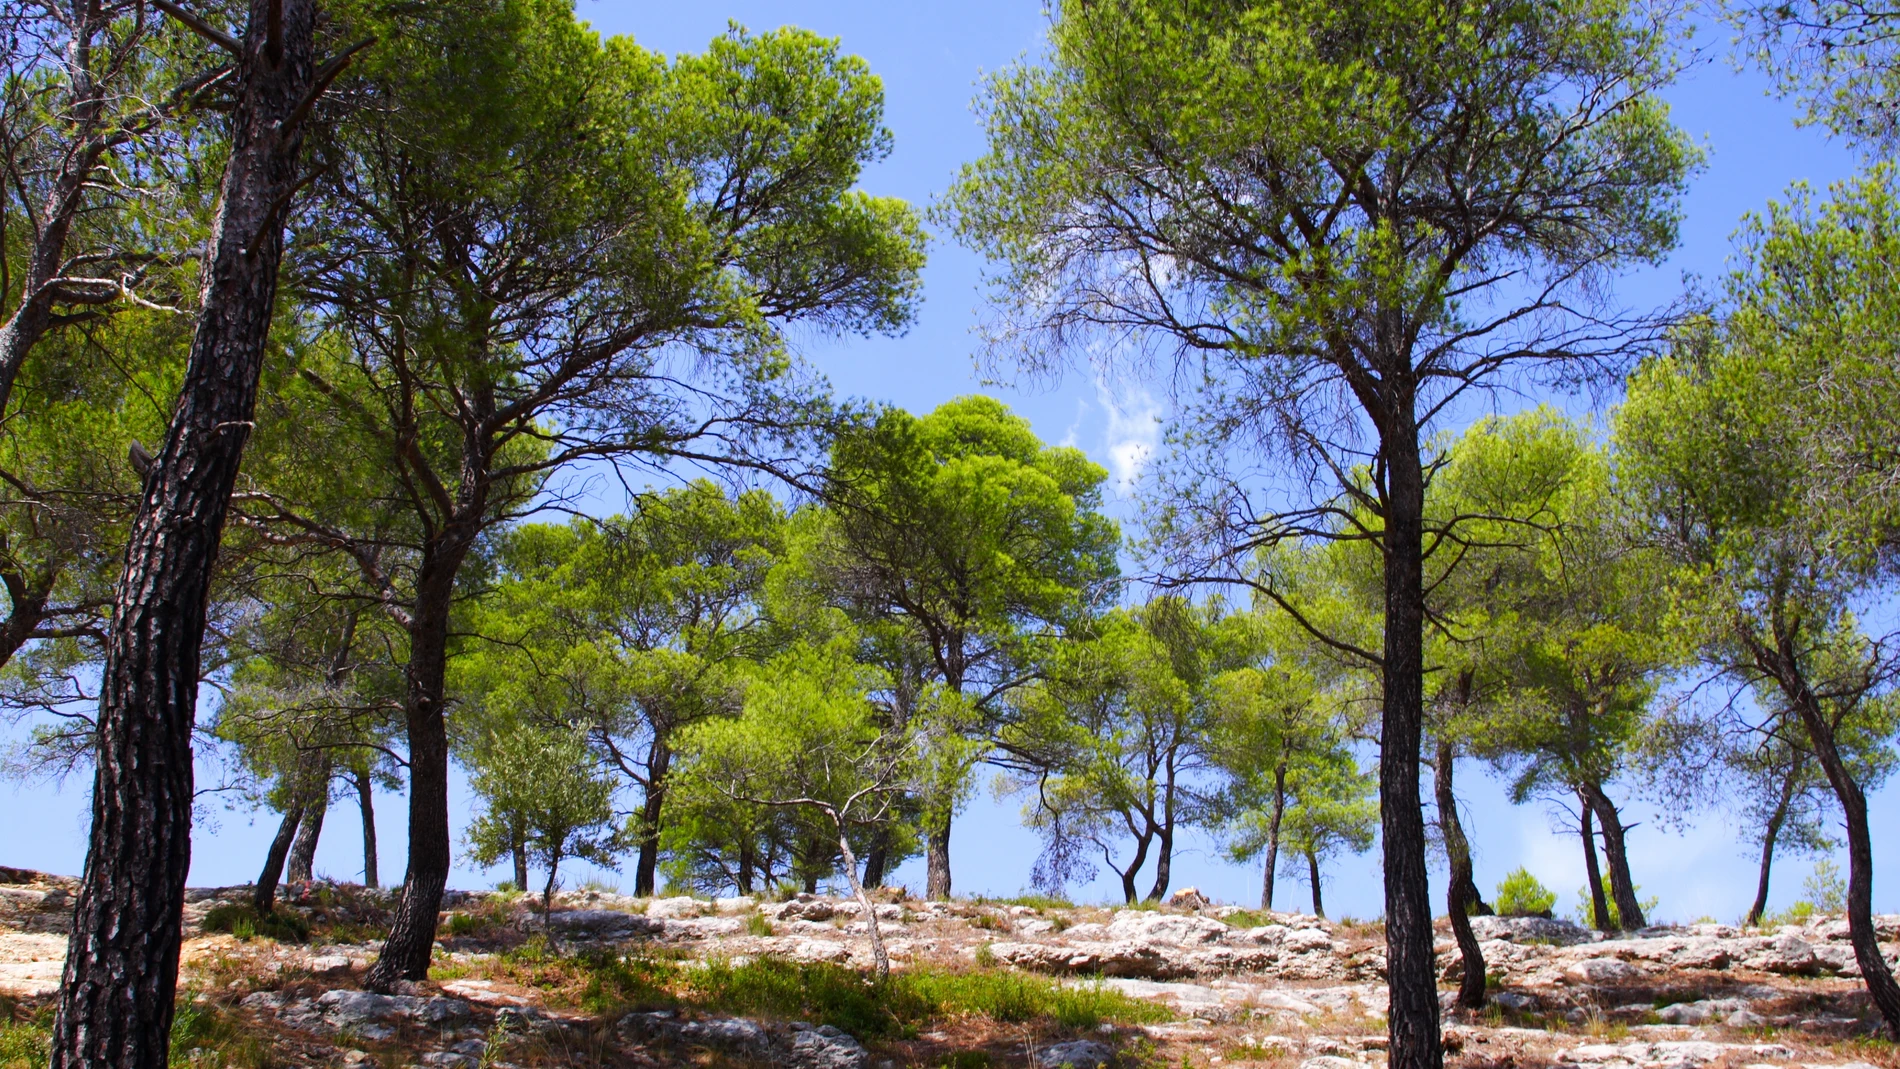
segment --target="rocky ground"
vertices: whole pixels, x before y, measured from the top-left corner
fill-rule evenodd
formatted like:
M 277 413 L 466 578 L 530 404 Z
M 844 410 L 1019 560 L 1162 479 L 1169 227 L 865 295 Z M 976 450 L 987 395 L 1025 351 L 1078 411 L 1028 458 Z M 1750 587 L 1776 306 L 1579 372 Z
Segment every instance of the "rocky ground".
M 381 892 L 322 884 L 286 889 L 284 909 L 310 928 L 269 939 L 244 909 L 247 887 L 190 891 L 174 1064 L 209 1069 L 300 1065 L 504 1069 L 562 1066 L 772 1065 L 809 1069 L 1014 1066 L 1273 1066 L 1288 1069 L 1368 1069 L 1384 1061 L 1383 932 L 1377 927 L 1213 905 L 1190 893 L 1159 909 L 1105 909 L 1042 903 L 885 901 L 876 910 L 897 971 L 887 985 L 869 985 L 866 926 L 856 902 L 804 895 L 787 901 L 639 899 L 595 891 L 558 894 L 546 913 L 538 900 L 493 892 L 450 894 L 432 978 L 396 995 L 367 994 L 359 986 L 391 904 Z M 1448 1062 L 1468 1067 L 1559 1065 L 1606 1069 L 1900 1069 L 1894 1046 L 1879 1037 L 1840 919 L 1746 932 L 1723 924 L 1653 928 L 1608 940 L 1559 920 L 1478 918 L 1493 994 L 1482 1014 L 1446 1014 Z M 31 1041 L 58 981 L 73 881 L 0 868 L 0 1005 L 10 1021 L 0 1036 L 0 1069 L 40 1067 Z M 1438 946 L 1447 993 L 1460 965 L 1447 933 Z M 1900 917 L 1880 919 L 1890 957 L 1900 956 Z

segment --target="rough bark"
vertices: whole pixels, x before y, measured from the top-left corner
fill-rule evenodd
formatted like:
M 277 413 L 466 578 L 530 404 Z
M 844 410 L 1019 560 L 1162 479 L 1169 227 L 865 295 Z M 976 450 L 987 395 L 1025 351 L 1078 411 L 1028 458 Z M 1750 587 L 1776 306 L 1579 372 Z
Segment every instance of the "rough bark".
M 1846 901 L 1851 941 L 1868 992 L 1893 1038 L 1900 1041 L 1900 989 L 1881 950 L 1873 921 L 1871 898 L 1873 863 L 1866 796 L 1839 751 L 1834 727 L 1808 682 L 1789 636 L 1778 635 L 1773 649 L 1751 642 L 1758 663 L 1772 676 L 1798 716 L 1842 809 L 1850 862 Z
M 529 868 L 525 841 L 518 834 L 511 848 L 514 881 L 516 888 L 524 893 L 528 891 Z
M 1309 849 L 1304 852 L 1308 865 L 1312 897 L 1312 906 L 1315 916 L 1325 919 L 1325 914 L 1323 904 L 1321 874 L 1317 853 Z
M 1454 789 L 1455 754 L 1448 740 L 1440 739 L 1436 745 L 1434 789 L 1436 805 L 1450 868 L 1447 890 L 1447 914 L 1461 956 L 1463 975 L 1455 1005 L 1463 1009 L 1475 1010 L 1483 1007 L 1485 1000 L 1486 967 L 1481 948 L 1469 919 L 1472 902 L 1472 863 L 1468 841 L 1463 830 Z
M 933 901 L 948 901 L 952 890 L 949 853 L 951 824 L 950 814 L 945 813 L 939 826 L 928 828 L 926 836 L 926 899 Z
M 372 888 L 380 886 L 378 868 L 376 828 L 373 798 L 373 780 L 368 768 L 364 767 L 353 772 L 353 781 L 359 805 L 362 827 L 364 864 L 363 871 L 364 886 Z
M 652 896 L 655 892 L 661 823 L 666 793 L 666 783 L 671 753 L 665 734 L 656 731 L 648 756 L 648 775 L 640 814 L 641 834 L 636 862 L 634 892 L 635 897 Z
M 1613 802 L 1597 783 L 1585 783 L 1584 791 L 1602 829 L 1605 859 L 1608 863 L 1611 895 L 1615 903 L 1618 925 L 1625 930 L 1638 930 L 1647 924 L 1637 897 L 1627 858 L 1624 826 Z
M 409 753 L 409 859 L 402 892 L 391 931 L 377 960 L 365 977 L 364 988 L 381 993 L 392 993 L 400 982 L 426 979 L 442 895 L 446 885 L 451 856 L 448 802 L 448 743 L 445 716 L 445 687 L 449 630 L 455 577 L 476 535 L 476 522 L 466 521 L 447 531 L 427 549 L 418 571 L 414 601 L 409 620 L 410 656 L 405 675 L 405 724 Z M 459 513 L 479 517 L 484 510 L 479 503 Z
M 1438 1069 L 1442 1066 L 1430 896 L 1426 865 L 1426 837 L 1419 787 L 1423 715 L 1423 632 L 1425 621 L 1423 574 L 1424 478 L 1410 396 L 1389 399 L 1387 422 L 1380 430 L 1385 472 L 1383 537 L 1385 604 L 1380 770 L 1381 814 L 1389 993 L 1388 1041 L 1390 1069 Z
M 1279 854 L 1281 829 L 1284 815 L 1286 798 L 1285 783 L 1288 766 L 1282 762 L 1275 767 L 1274 801 L 1269 824 L 1261 902 L 1263 910 L 1272 910 L 1274 903 L 1275 880 Z
M 1766 908 L 1770 887 L 1771 868 L 1776 844 L 1790 808 L 1801 769 L 1800 755 L 1796 754 L 1783 781 L 1783 790 L 1765 825 L 1759 868 L 1756 895 L 1744 923 L 1751 926 L 1759 925 Z
M 1580 794 L 1580 831 L 1591 903 L 1593 927 L 1600 931 L 1608 932 L 1612 929 L 1608 904 L 1605 894 L 1595 846 L 1592 812 L 1587 800 Z
M 301 822 L 302 806 L 293 804 L 283 813 L 280 824 L 267 853 L 265 864 L 255 884 L 252 901 L 255 912 L 261 917 L 273 913 L 276 893 L 293 840 Z
M 166 439 L 145 482 L 125 553 L 101 675 L 92 827 L 51 1039 L 51 1069 L 163 1069 L 168 1063 L 193 802 L 191 735 L 196 711 L 207 594 L 232 491 L 250 430 L 282 252 L 283 216 L 298 183 L 302 104 L 314 91 L 315 0 L 251 0 L 248 32 L 235 63 L 230 145 L 194 338 Z M 277 31 L 267 44 L 266 23 Z
M 290 883 L 307 883 L 313 880 L 315 856 L 327 810 L 329 789 L 327 769 L 320 772 L 309 801 L 289 854 L 286 876 Z

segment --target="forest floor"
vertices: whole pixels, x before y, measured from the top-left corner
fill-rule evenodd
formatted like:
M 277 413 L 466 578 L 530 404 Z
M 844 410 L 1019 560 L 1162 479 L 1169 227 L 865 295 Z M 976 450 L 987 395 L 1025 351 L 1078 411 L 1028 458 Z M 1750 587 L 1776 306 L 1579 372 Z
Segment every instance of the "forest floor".
M 191 890 L 172 1061 L 177 1069 L 343 1066 L 352 1069 L 538 1069 L 559 1066 L 785 1066 L 801 1069 L 1037 1067 L 1376 1069 L 1384 1062 L 1383 932 L 1380 927 L 1214 905 L 1185 894 L 1175 906 L 1135 909 L 1077 907 L 1046 900 L 879 901 L 876 912 L 895 967 L 889 981 L 872 983 L 866 925 L 856 902 L 804 895 L 784 901 L 639 899 L 594 890 L 558 894 L 545 912 L 539 899 L 495 892 L 451 892 L 430 977 L 391 997 L 359 989 L 392 904 L 389 893 L 323 883 L 285 887 L 278 913 L 262 922 L 248 911 L 248 887 Z M 1900 1069 L 1900 1052 L 1880 1034 L 1838 918 L 1747 931 L 1722 925 L 1652 928 L 1607 939 L 1557 920 L 1478 918 L 1491 995 L 1485 1011 L 1445 1014 L 1447 1065 L 1468 1069 L 1553 1065 L 1589 1069 Z M 51 999 L 57 988 L 74 880 L 0 868 L 0 1069 L 43 1069 Z M 1441 921 L 1442 1000 L 1448 1007 L 1459 960 Z M 1900 916 L 1879 919 L 1889 958 L 1900 956 Z

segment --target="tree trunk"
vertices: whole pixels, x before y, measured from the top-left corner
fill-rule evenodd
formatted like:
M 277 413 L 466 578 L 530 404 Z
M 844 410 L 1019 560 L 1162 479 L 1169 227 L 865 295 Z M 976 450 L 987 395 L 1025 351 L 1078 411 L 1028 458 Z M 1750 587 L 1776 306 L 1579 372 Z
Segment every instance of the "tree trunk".
M 1275 767 L 1275 782 L 1274 801 L 1269 825 L 1262 893 L 1262 910 L 1273 910 L 1276 872 L 1279 854 L 1281 830 L 1285 808 L 1286 796 L 1285 785 L 1287 766 L 1282 762 Z
M 516 888 L 523 893 L 528 893 L 529 867 L 525 837 L 517 832 L 511 845 L 511 850 L 514 880 Z
M 1486 967 L 1481 948 L 1469 919 L 1474 881 L 1468 840 L 1463 830 L 1454 789 L 1455 754 L 1449 742 L 1442 738 L 1437 742 L 1435 768 L 1435 799 L 1449 863 L 1447 906 L 1448 917 L 1463 962 L 1463 973 L 1456 1005 L 1467 1010 L 1482 1009 L 1485 1000 Z
M 51 1069 L 162 1069 L 168 1064 L 194 795 L 191 736 L 196 710 L 207 593 L 231 494 L 251 426 L 282 250 L 283 217 L 297 183 L 302 129 L 296 110 L 312 91 L 316 0 L 251 0 L 248 32 L 235 63 L 229 151 L 190 356 L 164 444 L 146 480 L 125 551 L 101 676 L 92 826 L 51 1039 Z
M 319 781 L 311 787 L 313 792 L 306 807 L 304 819 L 299 827 L 288 859 L 287 880 L 292 883 L 308 883 L 313 879 L 314 861 L 323 823 L 327 810 L 329 788 L 328 769 L 323 769 L 319 775 Z
M 850 848 L 843 821 L 838 819 L 837 826 L 840 867 L 863 911 L 872 948 L 875 976 L 879 982 L 888 980 L 890 967 L 887 951 L 883 943 L 874 905 L 857 875 L 857 861 Z
M 737 871 L 737 890 L 740 895 L 751 895 L 754 889 L 753 874 L 755 863 L 752 845 L 749 838 L 740 843 Z
M 880 824 L 874 829 L 871 845 L 867 852 L 864 860 L 862 882 L 869 888 L 883 887 L 888 861 L 889 843 L 890 837 L 888 825 Z
M 1873 868 L 1870 831 L 1865 795 L 1839 751 L 1834 728 L 1806 680 L 1789 639 L 1777 635 L 1778 646 L 1771 661 L 1758 646 L 1756 658 L 1774 666 L 1770 672 L 1798 714 L 1843 812 L 1850 862 L 1846 903 L 1852 946 L 1870 996 L 1893 1038 L 1900 1041 L 1900 989 L 1881 951 L 1871 912 L 1871 891 Z
M 1156 830 L 1156 855 L 1157 865 L 1155 877 L 1149 896 L 1150 900 L 1158 902 L 1164 900 L 1170 880 L 1172 837 L 1172 828 L 1164 827 Z
M 426 980 L 441 901 L 451 861 L 448 798 L 448 744 L 444 710 L 447 646 L 455 576 L 475 536 L 467 523 L 430 547 L 418 572 L 415 603 L 409 620 L 410 656 L 406 671 L 405 718 L 410 763 L 409 858 L 402 895 L 384 949 L 365 977 L 364 989 L 390 994 L 402 980 Z
M 376 829 L 373 801 L 373 781 L 367 766 L 353 772 L 354 784 L 358 799 L 362 826 L 364 867 L 363 876 L 365 887 L 374 888 L 379 887 Z
M 1308 863 L 1312 900 L 1312 906 L 1314 915 L 1324 920 L 1325 916 L 1323 904 L 1320 864 L 1316 852 L 1308 848 L 1304 852 Z
M 940 826 L 928 828 L 926 836 L 926 899 L 933 901 L 948 901 L 952 891 L 949 851 L 951 826 L 951 815 L 945 812 Z
M 1131 905 L 1140 900 L 1136 889 L 1135 878 L 1145 861 L 1153 836 L 1151 830 L 1146 833 L 1136 836 L 1136 845 L 1135 852 L 1129 864 L 1124 868 L 1117 870 L 1124 890 L 1125 902 Z
M 1758 877 L 1757 893 L 1745 920 L 1747 926 L 1758 926 L 1766 909 L 1770 886 L 1770 877 L 1774 851 L 1780 831 L 1785 822 L 1801 770 L 1801 761 L 1798 753 L 1791 756 L 1791 765 L 1784 778 L 1782 793 L 1765 826 Z
M 1608 863 L 1612 897 L 1616 904 L 1618 927 L 1631 931 L 1645 927 L 1647 923 L 1637 898 L 1627 858 L 1624 827 L 1614 804 L 1598 784 L 1586 783 L 1585 788 L 1602 829 L 1605 857 Z
M 1383 553 L 1385 598 L 1380 770 L 1381 812 L 1389 994 L 1388 1043 L 1390 1069 L 1438 1069 L 1442 1066 L 1430 896 L 1426 865 L 1426 839 L 1419 787 L 1423 713 L 1423 630 L 1426 616 L 1423 577 L 1424 478 L 1410 396 L 1390 399 L 1389 420 L 1380 428 L 1385 470 Z
M 666 793 L 666 778 L 670 764 L 671 751 L 665 735 L 656 731 L 648 758 L 648 778 L 641 810 L 641 828 L 635 875 L 634 896 L 639 897 L 653 896 L 655 890 L 660 836 L 660 825 Z
M 1593 925 L 1598 931 L 1607 932 L 1611 931 L 1610 913 L 1605 895 L 1595 847 L 1595 837 L 1593 829 L 1592 812 L 1587 800 L 1579 791 L 1580 809 L 1580 826 L 1592 912 Z
M 283 813 L 279 827 L 268 850 L 265 865 L 254 887 L 253 908 L 260 917 L 273 913 L 276 892 L 292 842 L 301 821 L 302 805 L 293 804 Z

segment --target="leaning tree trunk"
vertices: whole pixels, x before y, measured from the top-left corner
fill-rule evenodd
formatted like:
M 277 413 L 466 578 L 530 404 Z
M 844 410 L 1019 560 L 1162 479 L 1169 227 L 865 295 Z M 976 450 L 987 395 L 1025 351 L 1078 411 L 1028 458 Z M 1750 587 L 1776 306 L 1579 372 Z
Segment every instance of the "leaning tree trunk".
M 451 861 L 448 798 L 448 743 L 445 716 L 447 649 L 455 577 L 475 536 L 468 524 L 457 524 L 430 547 L 418 572 L 415 599 L 409 622 L 410 656 L 406 671 L 405 722 L 409 753 L 409 858 L 403 888 L 391 931 L 377 960 L 363 979 L 365 989 L 380 993 L 392 993 L 401 982 L 426 979 L 435 938 L 437 919 Z M 481 503 L 476 501 L 463 515 L 481 515 Z
M 1866 797 L 1839 751 L 1834 728 L 1806 680 L 1787 637 L 1778 635 L 1778 647 L 1771 656 L 1758 649 L 1757 660 L 1765 663 L 1802 721 L 1817 756 L 1841 807 L 1847 836 L 1850 866 L 1846 901 L 1851 941 L 1867 990 L 1893 1038 L 1900 1041 L 1900 989 L 1881 951 L 1873 921 L 1871 898 L 1873 863 Z
M 1275 779 L 1274 800 L 1269 825 L 1262 890 L 1262 909 L 1272 911 L 1274 904 L 1275 878 L 1279 854 L 1281 829 L 1284 815 L 1286 798 L 1285 783 L 1287 771 L 1287 765 L 1283 761 L 1275 767 Z
M 1391 417 L 1381 429 L 1381 443 L 1386 462 L 1383 535 L 1385 597 L 1380 770 L 1381 812 L 1389 995 L 1388 1040 L 1390 1069 L 1438 1069 L 1442 1066 L 1430 896 L 1426 865 L 1426 837 L 1419 787 L 1423 715 L 1423 632 L 1425 621 L 1423 562 L 1424 478 L 1410 396 L 1391 399 Z
M 319 781 L 312 789 L 312 794 L 288 857 L 287 878 L 290 883 L 307 883 L 313 880 L 315 855 L 327 809 L 329 786 L 328 768 L 319 769 Z
M 1171 877 L 1171 865 L 1175 818 L 1175 809 L 1172 784 L 1166 788 L 1163 804 L 1163 814 L 1155 829 L 1157 866 L 1154 881 L 1149 896 L 1151 900 L 1159 902 L 1165 898 Z
M 292 804 L 283 814 L 280 824 L 267 853 L 265 864 L 254 888 L 253 905 L 255 911 L 260 917 L 268 915 L 274 911 L 276 893 L 295 834 L 300 824 L 303 810 L 301 805 Z
M 1308 865 L 1312 899 L 1312 906 L 1314 915 L 1324 920 L 1325 916 L 1323 902 L 1321 872 L 1317 853 L 1309 848 L 1304 852 Z
M 1585 787 L 1602 829 L 1605 858 L 1608 863 L 1611 893 L 1616 905 L 1618 927 L 1631 931 L 1643 928 L 1647 923 L 1636 894 L 1626 852 L 1625 830 L 1616 807 L 1598 783 L 1586 783 Z
M 379 887 L 376 829 L 373 799 L 373 780 L 367 766 L 353 772 L 353 781 L 358 800 L 362 827 L 364 864 L 363 871 L 364 886 L 368 888 Z
M 1486 969 L 1481 947 L 1469 919 L 1472 897 L 1470 890 L 1474 884 L 1470 851 L 1458 811 L 1453 782 L 1456 756 L 1450 743 L 1442 738 L 1437 742 L 1435 768 L 1435 800 L 1450 868 L 1447 902 L 1448 917 L 1461 955 L 1463 973 L 1456 1005 L 1467 1010 L 1481 1009 L 1485 1003 Z
M 1766 909 L 1770 886 L 1770 877 L 1775 847 L 1790 808 L 1801 770 L 1801 760 L 1798 752 L 1791 756 L 1791 763 L 1783 781 L 1783 790 L 1765 825 L 1758 875 L 1757 893 L 1745 920 L 1747 926 L 1758 926 Z
M 857 876 L 857 861 L 849 845 L 844 822 L 834 816 L 837 828 L 840 866 L 864 914 L 873 956 L 875 977 L 880 982 L 888 980 L 890 968 L 889 958 L 882 939 L 875 907 L 864 886 Z
M 162 1069 L 168 1062 L 193 803 L 192 732 L 196 711 L 207 594 L 228 506 L 252 420 L 282 252 L 283 215 L 296 187 L 304 101 L 319 90 L 313 71 L 316 0 L 250 0 L 248 31 L 235 62 L 230 145 L 191 352 L 166 439 L 145 483 L 124 556 L 102 671 L 91 832 L 53 1028 L 52 1069 Z
M 1596 851 L 1591 808 L 1586 797 L 1579 791 L 1580 813 L 1580 828 L 1592 913 L 1593 926 L 1597 931 L 1607 932 L 1612 930 L 1609 907 L 1603 888 L 1603 883 Z

